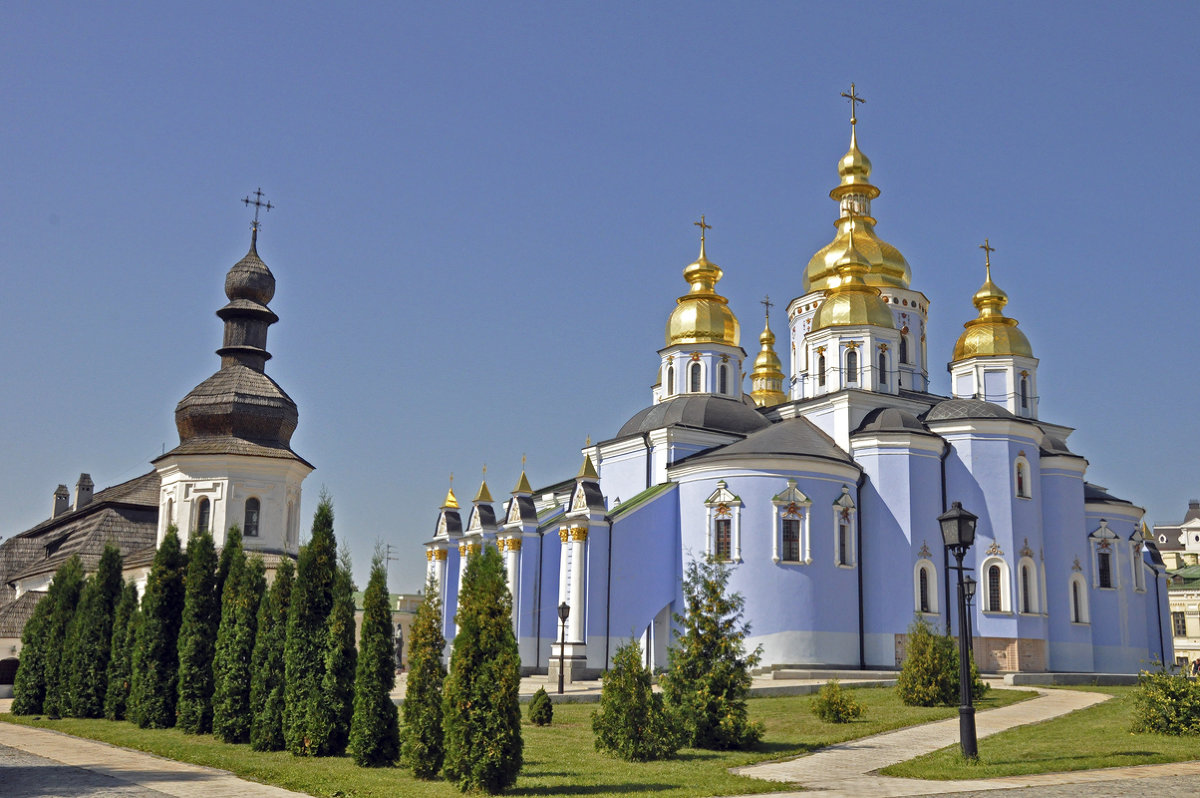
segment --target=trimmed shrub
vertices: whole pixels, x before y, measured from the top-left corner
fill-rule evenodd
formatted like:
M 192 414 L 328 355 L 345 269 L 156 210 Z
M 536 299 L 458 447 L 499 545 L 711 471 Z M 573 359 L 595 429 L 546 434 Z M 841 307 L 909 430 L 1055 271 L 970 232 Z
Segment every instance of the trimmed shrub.
M 553 717 L 553 705 L 544 687 L 539 687 L 532 697 L 527 710 L 528 720 L 536 726 L 546 726 L 551 725 Z
M 609 753 L 628 761 L 650 761 L 671 757 L 681 745 L 680 735 L 668 717 L 661 695 L 652 692 L 650 673 L 643 664 L 641 646 L 634 640 L 620 646 L 615 653 L 612 666 L 604 677 L 599 709 L 591 713 L 596 750 Z
M 187 550 L 188 563 L 185 584 L 184 605 L 178 644 L 179 666 L 179 691 L 177 703 L 177 726 L 187 734 L 203 734 L 211 732 L 213 715 L 212 700 L 214 689 L 213 662 L 221 612 L 221 596 L 215 591 L 217 558 L 212 535 L 207 530 L 193 534 L 189 539 Z
M 1142 671 L 1139 677 L 1139 685 L 1134 694 L 1134 707 L 1131 731 L 1135 733 L 1154 733 L 1174 735 L 1200 735 L 1200 683 L 1182 674 L 1174 675 L 1163 672 Z
M 104 708 L 104 716 L 111 720 L 121 720 L 125 719 L 131 679 L 131 656 L 140 614 L 138 610 L 138 595 L 136 585 L 131 582 L 125 584 L 114 611 L 114 616 L 108 679 Z
M 956 639 L 947 635 L 938 635 L 925 619 L 918 616 L 909 627 L 906 638 L 905 657 L 897 683 L 897 692 L 903 703 L 912 706 L 958 705 L 959 701 L 959 653 Z M 978 701 L 990 688 L 981 679 L 971 655 L 972 698 Z
M 334 601 L 327 623 L 324 665 L 320 693 L 314 697 L 309 713 L 312 754 L 319 756 L 337 756 L 344 753 L 348 744 L 350 727 L 354 706 L 354 687 L 357 659 L 355 644 L 355 608 L 348 552 L 343 552 L 334 583 Z
M 46 656 L 46 631 L 53 606 L 50 596 L 45 596 L 38 603 L 22 631 L 22 647 L 14 682 L 14 699 L 10 709 L 14 715 L 33 715 L 41 713 L 45 698 Z
M 122 558 L 118 549 L 110 543 L 104 547 L 96 573 L 85 582 L 69 631 L 64 654 L 67 665 L 68 709 L 71 716 L 85 718 L 98 718 L 103 716 L 108 679 L 107 675 L 111 653 L 114 608 L 123 588 Z
M 278 567 L 270 590 L 264 592 L 259 608 L 257 633 L 252 660 L 251 706 L 253 714 L 250 736 L 251 748 L 257 751 L 274 751 L 286 748 L 283 733 L 284 697 L 284 649 L 288 611 L 294 579 L 294 567 L 291 559 L 284 559 Z
M 311 708 L 322 699 L 321 690 L 328 639 L 327 621 L 333 605 L 333 592 L 338 564 L 333 525 L 334 518 L 332 502 L 328 495 L 322 494 L 315 513 L 310 541 L 300 548 L 296 578 L 292 592 L 285 643 L 285 673 L 284 688 L 285 700 L 284 733 L 287 749 L 296 755 L 313 755 L 318 734 L 312 727 Z
M 170 525 L 155 555 L 142 602 L 141 620 L 138 626 L 132 665 L 132 680 L 127 712 L 129 718 L 143 728 L 165 728 L 173 726 L 176 720 L 175 710 L 178 691 L 178 636 L 182 617 L 187 557 L 182 553 L 175 526 Z
M 79 555 L 72 555 L 56 572 L 48 592 L 48 597 L 51 601 L 50 614 L 45 626 L 45 695 L 41 711 L 53 719 L 69 713 L 68 666 L 65 661 L 67 650 L 67 634 L 74 616 L 84 583 L 84 573 Z
M 250 690 L 252 678 L 251 661 L 256 638 L 258 609 L 265 586 L 264 566 L 261 557 L 246 558 L 244 565 L 235 557 L 225 584 L 220 631 L 218 635 L 214 662 L 213 735 L 227 743 L 249 743 L 251 725 Z
M 442 631 L 442 613 L 437 583 L 431 578 L 427 581 L 423 599 L 418 608 L 410 630 L 409 657 L 405 699 L 403 705 L 404 722 L 401 734 L 401 764 L 410 769 L 417 778 L 433 779 L 442 768 L 444 757 L 443 715 L 442 694 L 446 671 L 442 662 L 445 640 Z
M 349 749 L 357 765 L 368 767 L 392 766 L 399 758 L 399 732 L 397 708 L 390 695 L 395 685 L 395 659 L 392 617 L 382 556 L 377 552 L 373 559 L 369 582 L 365 594 L 359 653 L 353 691 L 353 715 L 351 723 Z
M 512 601 L 502 558 L 494 545 L 485 542 L 480 553 L 471 556 L 463 576 L 456 618 L 459 630 L 454 640 L 450 671 L 444 687 L 445 776 L 462 790 L 484 790 L 492 794 L 514 785 L 524 760 L 519 701 L 520 660 L 511 620 Z
M 722 750 L 753 747 L 762 737 L 763 726 L 748 720 L 747 700 L 751 683 L 750 671 L 759 661 L 759 650 L 746 654 L 744 644 L 751 627 L 743 621 L 744 598 L 739 594 L 726 595 L 729 576 L 728 566 L 718 559 L 708 558 L 702 561 L 692 560 L 686 568 L 683 587 L 686 609 L 686 615 L 675 614 L 674 620 L 683 630 L 670 654 L 670 666 L 662 680 L 663 696 L 682 727 L 684 744 L 692 747 Z
M 865 706 L 850 696 L 849 691 L 843 689 L 837 679 L 830 679 L 821 689 L 818 694 L 810 701 L 810 707 L 814 715 L 825 722 L 834 723 L 846 723 L 854 719 L 861 717 L 865 710 Z

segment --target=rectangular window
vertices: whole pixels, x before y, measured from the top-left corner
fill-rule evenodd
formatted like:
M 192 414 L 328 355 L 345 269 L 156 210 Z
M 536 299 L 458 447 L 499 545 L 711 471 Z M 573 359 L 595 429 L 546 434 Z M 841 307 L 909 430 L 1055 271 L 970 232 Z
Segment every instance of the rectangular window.
M 840 523 L 838 527 L 838 556 L 837 561 L 839 565 L 849 565 L 849 526 L 845 523 Z
M 782 519 L 782 560 L 796 562 L 800 561 L 800 521 L 796 519 Z
M 715 556 L 721 559 L 727 560 L 731 559 L 731 520 L 726 518 L 724 519 L 717 519 L 715 523 L 715 548 L 714 552 Z
M 1097 554 L 1098 578 L 1098 586 L 1101 588 L 1112 588 L 1111 553 L 1102 551 Z
M 1172 612 L 1171 615 L 1173 631 L 1173 636 L 1181 637 L 1186 636 L 1186 618 L 1184 612 Z

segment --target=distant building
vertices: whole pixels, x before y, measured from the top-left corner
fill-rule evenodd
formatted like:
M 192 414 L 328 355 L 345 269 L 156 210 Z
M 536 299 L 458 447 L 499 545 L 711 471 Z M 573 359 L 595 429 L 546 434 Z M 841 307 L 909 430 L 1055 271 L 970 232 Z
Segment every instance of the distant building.
M 1168 585 L 1171 625 L 1175 653 L 1174 661 L 1181 668 L 1190 669 L 1190 664 L 1200 658 L 1200 500 L 1192 499 L 1182 521 L 1174 525 L 1155 525 L 1152 536 L 1169 571 Z

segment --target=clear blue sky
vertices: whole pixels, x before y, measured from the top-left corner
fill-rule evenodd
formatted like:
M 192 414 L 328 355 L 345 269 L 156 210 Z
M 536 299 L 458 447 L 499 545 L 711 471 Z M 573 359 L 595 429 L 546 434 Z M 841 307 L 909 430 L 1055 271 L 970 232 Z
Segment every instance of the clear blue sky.
M 0 383 L 0 535 L 11 536 L 48 516 L 54 486 L 89 471 L 101 488 L 149 471 L 149 460 L 176 443 L 174 404 L 218 367 L 224 273 L 247 249 L 249 216 L 238 200 L 260 185 L 277 208 L 267 215 L 258 250 L 278 279 L 268 370 L 301 408 L 294 448 L 318 467 L 305 484 L 306 519 L 323 485 L 334 495 L 339 538 L 350 543 L 360 584 L 377 539 L 399 546 L 391 588 L 415 590 L 449 471 L 463 501 L 474 495 L 483 463 L 498 499 L 515 484 L 523 452 L 535 486 L 574 474 L 585 435 L 604 440 L 649 400 L 665 321 L 697 249 L 695 218 L 707 214 L 710 255 L 727 273 L 720 286 L 743 321 L 743 347 L 754 352 L 764 293 L 783 304 L 800 293 L 803 265 L 833 235 L 835 164 L 846 148 L 848 107 L 839 95 L 853 80 L 868 103 L 860 111 L 860 144 L 875 165 L 877 231 L 907 255 L 915 288 L 929 296 L 933 390 L 950 390 L 943 368 L 982 278 L 981 240 L 992 240 L 995 278 L 1036 349 L 1042 418 L 1080 428 L 1070 443 L 1091 461 L 1089 479 L 1148 508 L 1151 523 L 1178 522 L 1198 485 L 1196 278 L 1200 122 L 1196 3 L 377 3 L 8 3 L 0 7 L 0 324 L 4 378 Z

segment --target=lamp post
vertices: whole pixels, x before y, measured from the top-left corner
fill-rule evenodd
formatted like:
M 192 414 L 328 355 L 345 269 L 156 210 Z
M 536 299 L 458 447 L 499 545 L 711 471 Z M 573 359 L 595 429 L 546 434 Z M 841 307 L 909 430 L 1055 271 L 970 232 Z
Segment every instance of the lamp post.
M 954 556 L 957 562 L 958 584 L 960 683 L 960 744 L 963 756 L 969 759 L 978 759 L 974 708 L 972 704 L 969 659 L 969 643 L 970 637 L 966 590 L 963 577 L 963 559 L 966 552 L 972 545 L 974 541 L 977 516 L 963 509 L 960 502 L 954 501 L 950 510 L 938 517 L 946 547 Z
M 973 644 L 973 614 L 972 605 L 976 592 L 978 583 L 969 574 L 963 578 L 963 586 L 965 597 L 968 625 L 968 639 Z
M 570 612 L 570 605 L 564 601 L 558 606 L 558 614 L 561 625 L 561 634 L 558 681 L 558 694 L 564 694 L 564 669 L 565 647 L 565 637 L 566 625 Z

